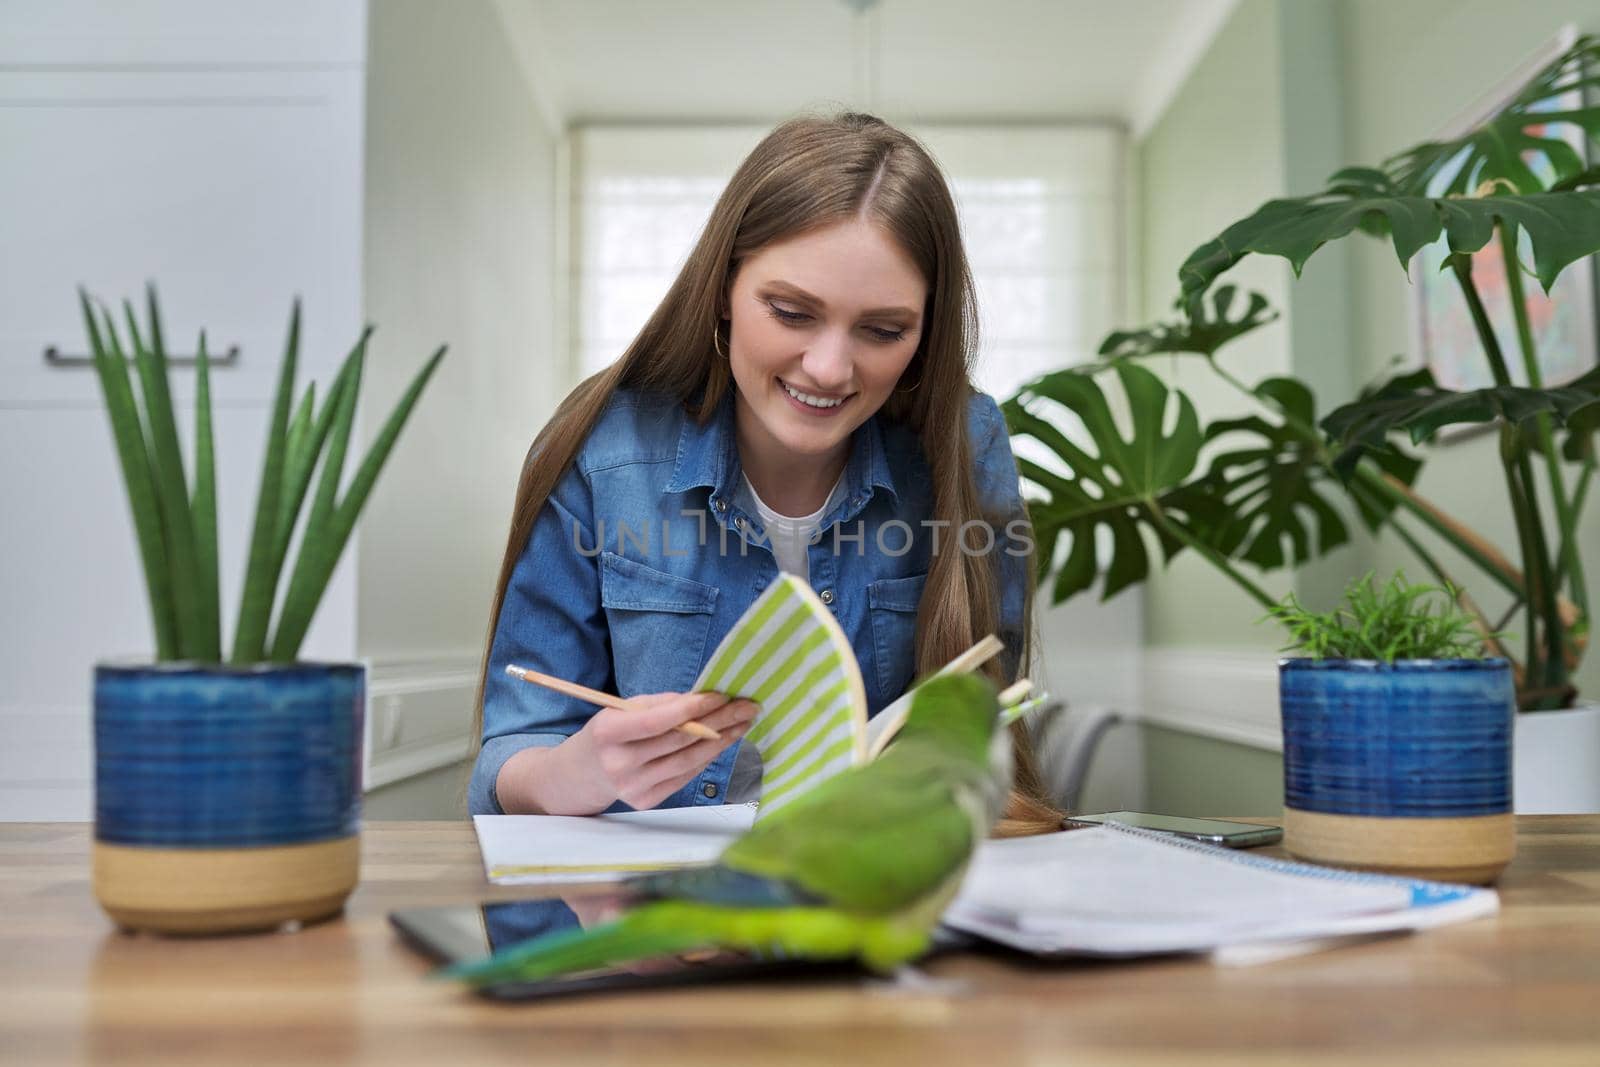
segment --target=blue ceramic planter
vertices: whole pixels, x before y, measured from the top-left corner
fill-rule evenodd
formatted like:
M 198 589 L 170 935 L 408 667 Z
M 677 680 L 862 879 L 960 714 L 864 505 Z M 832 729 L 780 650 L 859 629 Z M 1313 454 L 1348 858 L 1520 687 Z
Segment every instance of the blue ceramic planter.
M 1280 700 L 1284 741 L 1286 847 L 1297 854 L 1322 861 L 1468 880 L 1491 879 L 1511 857 L 1512 736 L 1516 702 L 1509 664 L 1505 659 L 1378 661 L 1287 659 L 1280 661 Z
M 366 669 L 352 664 L 265 664 L 248 667 L 172 663 L 148 665 L 100 665 L 95 671 L 96 885 L 102 902 L 124 926 L 154 929 L 231 929 L 318 917 L 305 911 L 337 910 L 353 885 L 360 811 Z M 179 894 L 166 893 L 160 883 L 169 881 Z

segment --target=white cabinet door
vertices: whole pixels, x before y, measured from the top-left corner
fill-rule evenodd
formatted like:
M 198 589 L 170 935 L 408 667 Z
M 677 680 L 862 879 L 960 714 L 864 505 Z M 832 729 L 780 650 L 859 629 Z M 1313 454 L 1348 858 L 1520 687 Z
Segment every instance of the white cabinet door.
M 362 67 L 365 63 L 366 3 L 362 0 L 131 0 L 6 0 L 0 25 L 0 67 L 109 68 L 155 69 L 165 67 Z
M 165 315 L 169 348 L 190 354 L 202 325 L 214 352 L 238 347 L 237 364 L 217 370 L 215 392 L 221 403 L 266 402 L 273 387 L 294 294 L 303 297 L 302 351 L 305 369 L 325 377 L 360 331 L 361 74 L 348 72 L 238 73 L 27 73 L 0 73 L 0 209 L 4 214 L 4 252 L 0 262 L 0 406 L 97 406 L 97 387 L 88 369 L 51 364 L 45 351 L 82 357 L 87 347 L 76 294 L 79 284 L 114 307 L 126 297 L 141 300 L 145 281 L 157 283 Z M 187 397 L 191 372 L 180 371 L 176 387 Z
M 263 7 L 162 0 L 112 4 L 8 2 L 0 39 L 0 336 L 0 594 L 6 609 L 0 636 L 0 819 L 88 818 L 91 804 L 90 687 L 93 662 L 115 656 L 148 656 L 153 646 L 138 556 L 95 374 L 88 366 L 47 362 L 46 348 L 70 357 L 88 351 L 75 291 L 80 283 L 107 301 L 141 297 L 146 279 L 159 285 L 169 348 L 186 355 L 203 324 L 213 352 L 238 346 L 238 362 L 214 373 L 224 634 L 233 629 L 261 458 L 267 401 L 275 384 L 292 298 L 303 298 L 301 385 L 311 376 L 325 383 L 360 331 L 364 46 L 364 4 L 299 1 Z M 354 655 L 355 564 L 345 555 L 302 652 L 307 658 L 348 659 Z M 174 368 L 175 397 L 188 449 L 193 370 Z

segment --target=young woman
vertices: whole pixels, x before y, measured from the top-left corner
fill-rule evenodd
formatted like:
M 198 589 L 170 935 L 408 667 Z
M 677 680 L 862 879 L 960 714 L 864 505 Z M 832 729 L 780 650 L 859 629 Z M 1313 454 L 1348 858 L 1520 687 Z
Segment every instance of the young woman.
M 749 702 L 686 692 L 726 632 L 781 569 L 803 576 L 835 613 L 862 666 L 871 714 L 992 631 L 1007 649 L 982 669 L 1001 687 L 1028 670 L 1034 547 L 1006 431 L 996 403 L 969 384 L 977 348 L 975 299 L 950 192 L 934 161 L 914 138 L 871 116 L 847 112 L 833 118 L 798 117 L 775 128 L 738 168 L 663 302 L 618 362 L 580 384 L 534 441 L 523 469 L 497 590 L 479 695 L 482 741 L 468 793 L 472 813 L 582 813 L 744 800 L 759 786 L 759 765 L 738 745 L 756 710 Z M 1014 727 L 1018 775 L 1002 832 L 1056 829 L 1060 816 L 1045 802 L 1025 732 Z M 506 677 L 511 662 L 635 699 L 629 710 L 603 709 Z M 719 740 L 698 740 L 674 729 L 694 719 L 720 732 Z

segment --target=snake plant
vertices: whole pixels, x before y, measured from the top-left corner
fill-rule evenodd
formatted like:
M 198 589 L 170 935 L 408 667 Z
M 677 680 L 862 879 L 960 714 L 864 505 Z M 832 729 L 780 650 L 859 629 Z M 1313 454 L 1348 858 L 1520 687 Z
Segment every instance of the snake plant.
M 147 288 L 147 318 L 142 327 L 131 302 L 123 301 L 126 344 L 110 311 L 79 288 L 80 304 L 127 491 L 147 589 L 158 659 L 220 664 L 224 660 L 218 585 L 218 524 L 209 358 L 203 331 L 197 350 L 192 480 L 186 472 L 168 383 L 168 361 L 155 287 Z M 446 349 L 442 345 L 417 373 L 341 494 L 340 488 L 371 327 L 366 328 L 346 358 L 319 408 L 313 383 L 293 402 L 300 335 L 300 307 L 295 301 L 270 414 L 265 453 L 243 590 L 228 663 L 293 662 L 338 560 L 392 447 Z M 273 611 L 295 528 L 320 461 L 320 473 L 274 628 Z

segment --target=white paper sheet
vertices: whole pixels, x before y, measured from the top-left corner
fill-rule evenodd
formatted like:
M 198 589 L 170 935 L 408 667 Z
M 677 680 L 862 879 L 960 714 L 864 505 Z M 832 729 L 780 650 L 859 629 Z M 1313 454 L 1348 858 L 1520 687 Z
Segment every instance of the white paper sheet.
M 1129 956 L 1155 953 L 1233 951 L 1229 962 L 1246 962 L 1252 945 L 1262 960 L 1274 955 L 1260 946 L 1338 938 L 1417 929 L 1494 913 L 1499 897 L 1491 890 L 1354 872 L 1278 860 L 1117 826 L 982 843 L 960 893 L 943 918 L 947 926 L 1038 954 Z
M 641 872 L 710 864 L 731 841 L 751 828 L 756 810 L 755 803 L 650 810 L 593 816 L 475 815 L 474 823 L 487 877 L 494 884 L 527 885 L 606 881 Z

